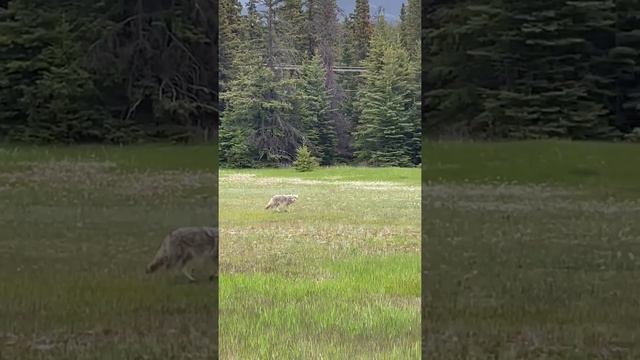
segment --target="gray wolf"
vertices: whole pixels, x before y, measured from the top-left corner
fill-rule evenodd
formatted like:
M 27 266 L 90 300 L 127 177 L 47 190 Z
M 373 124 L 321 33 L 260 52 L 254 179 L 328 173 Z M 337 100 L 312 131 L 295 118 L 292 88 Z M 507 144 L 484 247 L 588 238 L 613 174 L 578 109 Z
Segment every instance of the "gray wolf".
M 146 273 L 152 273 L 162 267 L 168 270 L 178 266 L 184 275 L 191 281 L 195 281 L 192 272 L 187 271 L 187 265 L 194 260 L 209 259 L 213 261 L 215 267 L 214 272 L 209 278 L 211 280 L 218 275 L 218 253 L 219 240 L 218 229 L 213 227 L 183 227 L 175 230 L 165 237 L 153 260 L 149 263 L 146 269 Z
M 298 200 L 298 195 L 292 195 L 275 195 L 273 196 L 265 207 L 265 209 L 274 209 L 279 210 L 280 206 L 284 206 L 286 208 L 285 209 L 290 205 L 294 203 Z

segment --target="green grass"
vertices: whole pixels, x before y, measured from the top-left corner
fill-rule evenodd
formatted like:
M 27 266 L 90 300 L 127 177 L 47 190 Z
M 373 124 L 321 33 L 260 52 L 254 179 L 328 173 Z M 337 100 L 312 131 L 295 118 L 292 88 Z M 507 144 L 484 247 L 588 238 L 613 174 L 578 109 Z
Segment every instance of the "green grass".
M 424 148 L 425 194 L 423 201 L 424 254 L 428 272 L 425 277 L 425 330 L 427 356 L 436 359 L 597 359 L 640 359 L 639 303 L 640 295 L 640 171 L 633 160 L 640 156 L 640 145 L 621 144 L 550 142 L 514 143 L 432 143 Z
M 308 173 L 298 173 L 291 169 L 222 170 L 220 180 L 221 271 L 220 298 L 220 351 L 222 359 L 415 359 L 420 357 L 420 244 L 420 178 L 419 169 L 380 169 L 338 167 L 321 169 Z M 289 212 L 271 212 L 263 209 L 269 198 L 276 193 L 294 193 L 300 196 Z
M 640 292 L 640 171 L 633 161 L 639 157 L 640 146 L 627 144 L 547 142 L 509 143 L 432 143 L 425 146 L 424 253 L 427 264 L 425 305 L 428 354 L 435 359 L 539 359 L 640 358 L 639 306 Z M 187 284 L 178 276 L 167 274 L 146 277 L 142 272 L 166 232 L 177 226 L 213 223 L 215 148 L 171 146 L 106 147 L 0 147 L 0 358 L 17 359 L 71 358 L 76 359 L 179 358 L 211 358 L 216 291 L 207 283 Z M 337 167 L 299 174 L 290 169 L 222 170 L 220 193 L 221 208 L 220 349 L 223 359 L 280 358 L 323 358 L 399 359 L 419 357 L 419 169 L 377 169 Z M 262 208 L 273 193 L 298 193 L 301 199 L 288 213 L 271 213 Z
M 424 159 L 425 181 L 456 183 L 498 183 L 511 182 L 539 184 L 544 183 L 572 186 L 582 186 L 628 192 L 640 193 L 640 166 L 634 166 L 634 159 L 640 158 L 640 144 L 554 141 L 525 141 L 521 142 L 487 143 L 447 142 L 426 143 L 423 149 Z
M 421 175 L 419 170 L 408 168 L 397 168 L 393 167 L 387 168 L 355 167 L 351 166 L 333 166 L 329 167 L 320 167 L 311 172 L 298 172 L 294 168 L 278 169 L 260 169 L 258 172 L 250 169 L 220 169 L 220 176 L 231 173 L 252 174 L 258 177 L 289 177 L 312 180 L 323 180 L 330 181 L 334 180 L 345 181 L 387 182 L 385 181 L 413 184 L 419 184 Z
M 206 281 L 190 285 L 177 275 L 162 273 L 146 276 L 144 270 L 166 234 L 175 227 L 187 225 L 207 225 L 215 223 L 216 177 L 211 171 L 215 166 L 216 147 L 210 146 L 187 147 L 175 146 L 105 147 L 80 146 L 76 147 L 0 147 L 0 304 L 0 359 L 211 359 L 217 350 L 214 345 L 217 289 Z
M 45 147 L 37 146 L 0 146 L 0 158 L 3 168 L 9 168 L 24 162 L 40 162 L 65 160 L 70 161 L 81 161 L 112 162 L 117 164 L 120 169 L 127 170 L 173 170 L 214 171 L 217 167 L 217 147 L 209 145 L 193 145 L 187 146 L 166 144 L 161 145 L 112 146 L 96 145 L 52 146 Z

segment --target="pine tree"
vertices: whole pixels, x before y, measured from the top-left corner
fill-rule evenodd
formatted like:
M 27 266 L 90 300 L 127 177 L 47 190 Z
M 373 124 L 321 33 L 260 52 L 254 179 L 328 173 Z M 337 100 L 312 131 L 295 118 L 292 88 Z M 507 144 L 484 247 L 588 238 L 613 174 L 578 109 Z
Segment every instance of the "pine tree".
M 262 4 L 264 5 L 263 16 L 265 23 L 265 32 L 264 36 L 265 46 L 265 56 L 267 65 L 272 68 L 275 65 L 279 63 L 283 55 L 283 50 L 280 46 L 279 37 L 277 26 L 278 21 L 277 16 L 282 5 L 282 0 L 262 0 Z
M 344 118 L 350 132 L 354 128 L 358 121 L 358 114 L 355 103 L 357 96 L 357 90 L 361 84 L 361 79 L 357 73 L 342 73 L 338 79 L 340 86 L 343 90 L 344 95 L 341 100 L 341 105 L 339 109 Z M 345 66 L 359 66 L 360 62 L 355 53 L 355 35 L 354 30 L 355 18 L 353 13 L 344 19 L 340 33 L 341 34 L 339 47 L 340 51 L 340 63 Z M 353 151 L 352 145 L 352 141 L 348 141 L 348 145 L 343 153 L 343 158 L 350 159 Z
M 341 25 L 339 49 L 340 57 L 340 64 L 347 66 L 357 66 L 360 59 L 358 59 L 356 55 L 355 44 L 355 32 L 354 28 L 355 22 L 354 14 L 351 14 L 347 17 L 345 17 Z
M 225 111 L 222 115 L 222 125 L 228 133 L 238 134 L 237 130 L 243 130 L 242 136 L 246 138 L 246 145 L 255 151 L 254 159 L 268 163 L 275 163 L 291 161 L 297 146 L 300 142 L 302 135 L 299 130 L 300 125 L 296 123 L 292 105 L 295 94 L 291 82 L 286 80 L 278 79 L 270 68 L 264 66 L 264 59 L 253 49 L 248 44 L 244 44 L 234 60 L 240 70 L 234 78 L 230 80 L 227 90 L 220 95 L 227 105 Z M 221 148 L 233 145 L 220 142 Z
M 316 53 L 316 49 L 317 45 L 316 42 L 316 38 L 314 34 L 315 28 L 315 24 L 314 19 L 316 12 L 316 6 L 315 2 L 318 0 L 306 0 L 306 9 L 304 10 L 305 20 L 304 26 L 307 36 L 306 38 L 307 42 L 307 52 L 308 58 L 312 57 Z
M 101 103 L 91 75 L 82 68 L 81 58 L 82 50 L 78 41 L 73 35 L 70 23 L 62 17 L 50 12 L 33 8 L 31 3 L 16 2 L 12 8 L 0 17 L 0 29 L 11 29 L 0 37 L 0 86 L 0 137 L 5 137 L 10 140 L 41 143 L 58 142 L 69 143 L 104 140 L 103 124 L 109 120 L 109 116 Z
M 336 127 L 337 139 L 337 151 L 342 157 L 346 154 L 351 141 L 350 136 L 350 125 L 339 110 L 343 97 L 343 90 L 337 80 L 336 75 L 333 70 L 336 64 L 337 57 L 338 37 L 337 35 L 339 31 L 336 0 L 314 0 L 312 17 L 313 21 L 313 34 L 315 38 L 316 50 L 321 59 L 326 72 L 325 83 L 330 95 L 330 115 Z
M 38 80 L 25 92 L 23 102 L 27 117 L 28 134 L 36 141 L 73 143 L 102 140 L 104 132 L 102 126 L 109 117 L 99 100 L 98 93 L 92 81 L 90 74 L 81 67 L 78 60 L 81 49 L 72 39 L 70 24 L 62 18 L 59 23 L 53 31 L 58 37 L 57 41 L 41 53 L 38 60 L 48 64 L 49 68 L 43 72 L 42 78 Z
M 371 52 L 365 63 L 367 70 L 365 74 L 365 83 L 359 95 L 360 121 L 355 133 L 356 158 L 360 161 L 379 166 L 410 166 L 419 162 L 421 135 L 418 130 L 420 121 L 418 104 L 419 90 L 417 82 L 417 68 L 405 50 L 395 42 L 388 41 L 383 18 L 380 26 L 374 34 L 371 47 Z
M 25 94 L 42 75 L 47 66 L 35 60 L 49 45 L 55 41 L 55 36 L 52 32 L 55 22 L 52 15 L 48 15 L 29 5 L 18 2 L 11 2 L 8 10 L 0 12 L 0 136 L 12 140 L 30 141 L 31 137 L 26 119 L 26 109 L 22 104 Z
M 262 50 L 264 47 L 264 29 L 263 20 L 261 15 L 257 8 L 258 0 L 248 0 L 247 5 L 247 9 L 246 22 L 248 42 L 250 46 L 257 50 Z
M 159 138 L 164 140 L 189 139 L 215 127 L 213 114 L 217 110 L 214 89 L 218 79 L 217 71 L 215 10 L 212 2 L 195 3 L 184 0 L 168 2 L 128 2 L 89 2 L 77 0 L 11 0 L 7 10 L 0 11 L 0 137 L 7 140 L 71 142 L 133 142 Z
M 280 40 L 283 44 L 287 44 L 289 51 L 289 61 L 294 64 L 299 64 L 302 60 L 307 58 L 308 35 L 305 30 L 305 14 L 304 14 L 301 0 L 285 0 L 279 18 L 279 32 Z
M 220 89 L 224 89 L 228 78 L 232 75 L 233 69 L 231 68 L 233 53 L 237 51 L 242 41 L 246 41 L 245 37 L 247 29 L 243 26 L 241 14 L 242 6 L 239 0 L 221 0 L 219 6 L 220 16 L 219 14 L 220 22 L 219 50 L 220 66 Z
M 246 130 L 237 127 L 229 126 L 227 122 L 223 122 L 221 125 L 219 137 L 219 162 L 221 166 L 233 168 L 250 168 L 254 166 L 255 162 L 254 156 L 255 152 L 251 147 L 249 143 Z
M 492 17 L 482 18 L 481 25 L 474 25 L 476 20 L 468 7 L 474 5 L 468 1 L 454 2 L 443 0 L 425 0 L 425 28 L 424 71 L 427 84 L 424 93 L 427 114 L 425 115 L 424 132 L 431 135 L 445 135 L 463 137 L 475 133 L 477 127 L 473 122 L 474 117 L 482 111 L 482 100 L 477 89 L 485 84 L 485 79 L 495 79 L 499 77 L 490 65 L 488 60 L 473 58 L 470 51 L 479 47 L 478 43 L 498 31 L 490 25 L 495 24 Z M 481 26 L 486 29 L 480 31 Z
M 316 158 L 312 154 L 307 147 L 303 145 L 297 150 L 295 162 L 294 160 L 293 164 L 294 168 L 298 171 L 303 172 L 307 172 L 313 170 L 319 165 Z
M 607 53 L 603 55 L 603 65 L 599 69 L 611 85 L 613 94 L 609 94 L 609 103 L 614 115 L 614 124 L 621 130 L 633 137 L 637 135 L 637 130 L 640 126 L 640 69 L 637 65 L 640 61 L 640 24 L 638 20 L 640 9 L 640 3 L 632 0 L 620 0 L 615 2 L 614 10 L 616 22 L 614 29 L 613 39 Z
M 580 5 L 552 2 L 524 3 L 513 0 L 506 0 L 502 3 L 504 12 L 500 20 L 504 29 L 497 35 L 506 40 L 497 41 L 497 50 L 492 53 L 511 59 L 511 65 L 516 76 L 510 80 L 508 85 L 496 91 L 486 91 L 487 96 L 484 105 L 486 111 L 482 116 L 488 119 L 498 119 L 498 125 L 493 131 L 502 136 L 518 138 L 565 137 L 577 139 L 605 136 L 610 130 L 604 106 L 588 96 L 590 84 L 587 77 L 591 55 L 582 23 L 585 19 L 573 18 L 580 9 Z
M 357 62 L 364 60 L 368 54 L 369 44 L 373 30 L 370 18 L 370 6 L 368 0 L 356 0 L 355 9 L 355 13 L 353 27 L 354 48 L 355 56 Z
M 432 134 L 442 130 L 455 134 L 499 138 L 522 138 L 565 137 L 575 139 L 619 137 L 617 129 L 627 132 L 630 128 L 627 114 L 624 108 L 625 90 L 637 87 L 632 63 L 638 60 L 634 50 L 630 51 L 620 44 L 619 30 L 625 14 L 633 13 L 634 5 L 630 2 L 598 1 L 555 2 L 551 1 L 521 2 L 509 0 L 466 0 L 455 3 L 436 0 L 430 0 L 425 21 L 427 25 L 427 54 L 424 59 L 429 91 L 426 95 L 428 132 Z M 625 30 L 632 31 L 637 27 L 634 20 Z M 629 48 L 633 49 L 639 42 L 631 42 Z M 631 101 L 627 109 L 635 107 Z
M 402 5 L 400 17 L 401 23 L 400 22 L 401 41 L 410 55 L 414 60 L 419 59 L 421 55 L 421 15 L 420 0 L 408 0 L 407 6 Z
M 335 160 L 336 135 L 335 126 L 329 112 L 329 95 L 325 87 L 324 81 L 325 73 L 319 56 L 315 55 L 312 59 L 304 62 L 301 73 L 300 94 L 302 98 L 300 111 L 302 120 L 302 131 L 305 135 L 306 139 L 306 143 L 310 146 L 314 154 L 320 158 L 323 165 L 327 165 L 332 164 Z
M 316 52 L 320 57 L 327 72 L 326 83 L 329 90 L 335 93 L 336 89 L 335 77 L 332 71 L 336 61 L 337 39 L 338 28 L 337 13 L 337 6 L 335 0 L 313 0 L 312 17 L 312 33 L 314 37 L 314 41 L 316 48 Z

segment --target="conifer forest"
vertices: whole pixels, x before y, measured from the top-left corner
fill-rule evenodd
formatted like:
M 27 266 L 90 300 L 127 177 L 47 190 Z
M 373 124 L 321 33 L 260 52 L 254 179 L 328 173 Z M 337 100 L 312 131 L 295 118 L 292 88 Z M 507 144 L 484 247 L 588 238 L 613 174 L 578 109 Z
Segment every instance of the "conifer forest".
M 287 165 L 295 159 L 297 149 L 305 145 L 323 166 L 344 163 L 374 166 L 414 166 L 421 163 L 420 100 L 420 2 L 413 0 L 403 3 L 399 19 L 386 19 L 383 11 L 372 11 L 368 0 L 356 0 L 353 13 L 346 13 L 332 0 L 220 0 L 220 87 L 221 125 L 219 137 L 221 165 L 233 168 Z
M 615 140 L 640 138 L 640 15 L 640 2 L 627 0 L 572 1 L 460 0 L 456 1 L 425 0 L 423 11 L 424 56 L 423 60 L 425 125 L 423 130 L 426 136 L 435 138 L 520 139 L 561 138 L 575 140 Z
M 182 0 L 164 1 L 148 0 L 118 1 L 42 0 L 0 0 L 0 140 L 7 142 L 47 144 L 107 143 L 124 144 L 155 141 L 178 142 L 213 139 L 217 124 L 217 73 L 218 9 L 216 0 Z

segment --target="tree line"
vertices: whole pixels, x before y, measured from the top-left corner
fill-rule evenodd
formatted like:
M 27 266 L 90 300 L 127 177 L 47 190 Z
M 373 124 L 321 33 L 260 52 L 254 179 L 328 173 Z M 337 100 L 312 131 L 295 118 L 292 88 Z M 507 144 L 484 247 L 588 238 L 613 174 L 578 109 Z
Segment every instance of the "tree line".
M 459 0 L 454 1 L 424 0 L 424 66 L 425 135 L 436 137 L 467 137 L 483 139 L 533 139 L 537 138 L 600 139 L 620 139 L 640 132 L 640 2 L 630 0 L 572 1 Z
M 421 162 L 420 101 L 420 2 L 411 0 L 404 4 L 399 24 L 387 21 L 382 13 L 371 17 L 368 0 L 356 0 L 354 13 L 342 15 L 334 0 L 249 0 L 244 6 L 239 0 L 220 0 L 220 75 L 221 99 L 220 160 L 222 165 L 233 167 L 246 167 L 287 164 L 293 162 L 297 149 L 304 145 L 324 165 L 354 162 L 376 166 L 413 166 Z M 364 72 L 336 72 L 336 67 L 364 67 Z M 282 69 L 282 65 L 293 65 L 293 70 Z
M 0 140 L 33 143 L 134 143 L 148 141 L 185 141 L 210 138 L 217 127 L 217 65 L 218 19 L 217 0 L 177 0 L 167 1 L 147 0 L 121 1 L 41 0 L 7 0 L 0 2 Z

